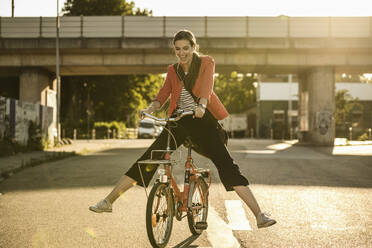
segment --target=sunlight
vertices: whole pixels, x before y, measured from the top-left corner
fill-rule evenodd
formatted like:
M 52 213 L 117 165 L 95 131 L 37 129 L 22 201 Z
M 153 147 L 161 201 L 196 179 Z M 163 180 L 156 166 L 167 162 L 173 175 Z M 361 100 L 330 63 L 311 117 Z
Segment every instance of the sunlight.
M 277 144 L 272 145 L 266 147 L 269 149 L 270 149 L 278 151 L 287 149 L 293 146 L 291 145 L 293 144 L 283 143 L 279 143 Z
M 372 156 L 372 140 L 370 143 L 366 144 L 357 144 L 358 141 L 356 141 L 352 146 L 348 145 L 338 146 L 333 147 L 332 154 L 333 155 L 339 155 L 358 156 Z
M 292 141 L 287 141 L 282 143 L 278 143 L 266 146 L 267 149 L 260 150 L 256 149 L 237 150 L 233 150 L 232 152 L 236 153 L 255 154 L 259 154 L 268 155 L 277 153 L 278 151 L 282 151 L 287 149 L 291 147 L 295 144 L 298 143 L 298 140 L 294 140 Z
M 176 6 L 172 7 L 175 4 L 170 0 L 154 1 L 148 0 L 135 0 L 136 6 L 153 10 L 153 16 L 166 16 L 172 13 L 172 16 L 278 16 L 282 15 L 293 16 L 370 16 L 370 0 L 355 0 L 351 2 L 346 0 L 340 0 L 336 3 L 332 1 L 315 0 L 311 1 L 302 1 L 284 0 L 280 1 L 268 0 L 257 1 L 253 3 L 245 0 L 232 0 L 227 4 L 223 1 L 217 1 L 207 0 L 203 1 L 195 0 L 189 0 L 187 5 L 185 5 L 180 8 Z M 198 5 L 198 9 L 194 7 Z
M 277 152 L 274 150 L 235 150 L 232 152 L 237 153 L 255 154 L 274 154 Z
M 243 206 L 242 202 L 239 200 L 225 200 L 225 205 L 227 214 L 227 218 L 229 222 L 229 227 L 233 230 L 252 230 L 252 229 L 246 216 Z
M 96 235 L 93 229 L 94 228 L 85 228 L 85 230 L 88 234 L 90 236 L 94 238 L 96 238 Z
M 372 73 L 366 73 L 362 75 L 364 76 L 363 77 L 367 79 L 367 81 L 371 81 L 372 79 Z

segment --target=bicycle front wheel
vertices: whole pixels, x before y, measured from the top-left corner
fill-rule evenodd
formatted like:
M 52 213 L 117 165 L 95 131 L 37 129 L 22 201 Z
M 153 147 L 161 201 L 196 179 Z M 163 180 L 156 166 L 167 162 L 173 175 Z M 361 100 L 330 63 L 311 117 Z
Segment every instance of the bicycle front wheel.
M 148 237 L 150 242 L 153 247 L 158 248 L 162 248 L 166 246 L 169 240 L 171 233 L 173 225 L 173 199 L 170 187 L 163 183 L 156 183 L 153 187 L 151 191 L 147 202 L 146 215 L 146 225 Z
M 188 199 L 188 210 L 187 217 L 190 230 L 192 234 L 197 235 L 201 234 L 204 229 L 206 229 L 207 225 L 206 220 L 207 222 L 208 208 L 208 191 L 207 193 L 208 188 L 207 184 L 202 177 L 198 177 L 196 181 L 191 181 L 190 186 Z

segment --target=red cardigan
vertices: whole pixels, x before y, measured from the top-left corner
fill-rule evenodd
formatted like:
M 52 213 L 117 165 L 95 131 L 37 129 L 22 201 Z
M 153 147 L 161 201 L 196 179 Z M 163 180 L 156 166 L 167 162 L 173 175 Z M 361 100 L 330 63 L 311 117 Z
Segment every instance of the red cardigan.
M 228 113 L 216 94 L 215 94 L 213 90 L 214 80 L 215 64 L 213 58 L 206 56 L 202 56 L 200 70 L 193 89 L 192 90 L 193 94 L 198 98 L 206 98 L 208 101 L 207 108 L 211 113 L 217 120 L 221 120 L 227 117 Z M 176 72 L 173 67 L 174 66 L 169 64 L 166 78 L 163 86 L 160 90 L 155 99 L 156 101 L 160 102 L 161 107 L 165 102 L 169 96 L 171 96 L 169 109 L 168 110 L 169 117 L 176 108 L 178 99 L 180 95 L 182 88 L 183 84 L 177 76 Z

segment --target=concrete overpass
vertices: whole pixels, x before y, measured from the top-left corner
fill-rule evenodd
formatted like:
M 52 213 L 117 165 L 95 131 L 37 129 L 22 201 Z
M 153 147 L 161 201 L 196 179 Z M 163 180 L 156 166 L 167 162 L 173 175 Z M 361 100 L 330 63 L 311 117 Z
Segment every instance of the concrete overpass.
M 202 52 L 215 58 L 217 72 L 236 70 L 242 72 L 271 73 L 297 73 L 299 77 L 300 117 L 301 128 L 304 132 L 304 140 L 320 144 L 332 144 L 334 136 L 334 125 L 333 114 L 335 109 L 334 94 L 334 72 L 352 72 L 357 73 L 372 72 L 372 17 L 319 17 L 315 18 L 301 17 L 162 17 L 115 16 L 111 17 L 61 17 L 60 54 L 61 75 L 102 75 L 160 73 L 165 71 L 168 64 L 174 63 L 175 59 L 171 49 L 171 40 L 174 33 L 181 28 L 190 29 L 196 34 Z M 0 74 L 20 75 L 20 100 L 41 101 L 40 93 L 52 79 L 55 72 L 55 17 L 25 18 L 4 18 L 0 19 Z

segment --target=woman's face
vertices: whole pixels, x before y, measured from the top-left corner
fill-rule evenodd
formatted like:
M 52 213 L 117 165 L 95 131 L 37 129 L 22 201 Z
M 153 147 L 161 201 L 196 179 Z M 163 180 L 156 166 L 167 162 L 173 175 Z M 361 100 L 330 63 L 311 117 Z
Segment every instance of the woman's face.
M 184 64 L 191 64 L 193 52 L 194 52 L 194 46 L 191 46 L 191 44 L 189 40 L 177 40 L 174 44 L 174 49 L 175 53 L 179 60 L 179 63 Z

